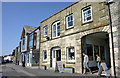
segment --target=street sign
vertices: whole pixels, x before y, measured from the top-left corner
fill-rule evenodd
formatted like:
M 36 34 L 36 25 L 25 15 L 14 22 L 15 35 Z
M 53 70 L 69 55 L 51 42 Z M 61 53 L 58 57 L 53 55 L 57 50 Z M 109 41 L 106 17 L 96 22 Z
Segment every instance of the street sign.
M 57 66 L 60 73 L 62 73 L 64 70 L 63 66 L 62 61 L 57 61 Z
M 106 63 L 101 63 L 98 73 L 98 75 L 101 75 L 102 74 L 102 70 L 104 70 L 106 75 L 106 76 L 110 76 L 111 75 L 107 67 Z

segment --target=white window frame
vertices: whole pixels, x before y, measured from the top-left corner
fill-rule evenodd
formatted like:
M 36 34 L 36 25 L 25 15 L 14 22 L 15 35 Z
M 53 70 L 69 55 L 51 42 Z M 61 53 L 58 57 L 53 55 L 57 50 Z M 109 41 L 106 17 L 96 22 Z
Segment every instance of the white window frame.
M 68 47 L 66 48 L 67 54 L 67 62 L 75 62 L 76 56 L 75 51 L 75 47 L 73 46 Z M 68 49 L 74 47 L 74 60 L 69 60 L 69 54 Z
M 31 33 L 29 36 L 29 47 L 31 50 L 30 41 L 33 41 L 32 45 L 32 49 L 34 46 L 33 42 L 34 44 L 34 33 Z
M 46 51 L 46 55 L 47 55 L 47 50 L 43 50 L 43 61 L 47 61 L 47 57 L 45 60 L 44 57 L 45 55 L 44 55 Z
M 72 16 L 73 18 L 73 14 L 71 14 L 67 16 L 66 19 L 66 28 L 68 29 L 72 27 L 74 27 L 74 17 L 72 20 L 68 21 L 68 17 L 71 17 Z M 69 27 L 68 24 L 68 23 L 72 21 L 73 23 L 73 25 Z
M 26 38 L 24 37 L 22 41 L 22 50 L 25 50 L 26 46 L 25 48 L 26 44 L 25 46 L 26 42 Z
M 92 21 L 93 19 L 92 14 L 92 6 L 86 6 L 88 7 L 83 8 L 82 11 L 82 23 L 86 23 Z M 91 10 L 91 15 L 90 13 L 91 17 L 91 20 L 88 20 L 84 21 L 85 17 L 84 19 L 84 13 L 87 12 L 88 12 L 88 10 L 90 10 Z M 88 15 L 86 18 L 89 17 Z M 91 8 L 89 9 L 86 8 L 90 8 L 89 7 Z M 85 11 L 83 11 L 84 9 Z M 87 9 L 87 10 L 85 10 L 86 9 Z
M 54 38 L 61 37 L 57 35 L 58 31 L 57 27 L 57 23 L 60 23 L 60 21 L 56 21 L 58 22 L 53 23 L 52 28 L 52 38 Z M 55 24 L 56 26 L 56 37 L 54 37 L 54 36 L 53 33 L 54 35 L 53 27 Z
M 45 38 L 48 34 L 48 27 L 47 25 L 45 26 L 44 27 L 44 36 Z M 46 26 L 47 27 L 47 31 L 46 29 Z M 46 32 L 47 32 L 47 34 L 45 34 Z

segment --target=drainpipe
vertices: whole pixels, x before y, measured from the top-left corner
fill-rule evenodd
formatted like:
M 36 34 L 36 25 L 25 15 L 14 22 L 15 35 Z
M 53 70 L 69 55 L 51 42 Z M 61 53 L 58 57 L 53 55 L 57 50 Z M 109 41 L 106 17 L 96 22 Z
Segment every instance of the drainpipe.
M 114 52 L 114 48 L 113 37 L 112 26 L 112 22 L 110 9 L 110 4 L 115 3 L 113 2 L 109 2 L 106 0 L 106 4 L 108 8 L 109 21 L 110 24 L 111 36 L 112 49 L 112 53 L 113 61 L 113 68 L 114 74 L 114 78 L 116 78 L 116 74 L 115 65 L 115 61 Z

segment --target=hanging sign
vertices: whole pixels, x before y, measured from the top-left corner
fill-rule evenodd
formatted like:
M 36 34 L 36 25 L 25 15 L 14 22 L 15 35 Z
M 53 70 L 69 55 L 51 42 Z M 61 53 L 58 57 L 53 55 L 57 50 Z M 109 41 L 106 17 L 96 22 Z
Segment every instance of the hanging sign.
M 75 52 L 74 51 L 74 48 L 71 48 L 71 53 Z

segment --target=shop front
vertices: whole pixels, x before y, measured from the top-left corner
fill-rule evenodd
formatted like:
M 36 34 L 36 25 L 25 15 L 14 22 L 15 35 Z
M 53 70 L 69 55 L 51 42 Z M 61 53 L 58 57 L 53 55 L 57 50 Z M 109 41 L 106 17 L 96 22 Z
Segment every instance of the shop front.
M 33 66 L 38 66 L 39 64 L 39 51 L 29 51 L 31 52 L 27 52 L 26 55 L 26 66 L 32 67 Z
M 93 33 L 95 34 L 91 34 L 83 37 L 82 40 L 82 52 L 84 52 L 88 55 L 89 59 L 89 67 L 93 68 L 97 67 L 96 61 L 97 59 L 96 54 L 98 54 L 100 56 L 101 60 L 101 62 L 105 62 L 109 68 L 111 66 L 110 59 L 110 55 L 109 40 L 109 34 L 107 33 Z
M 39 66 L 39 51 L 32 51 L 31 56 L 31 66 Z

